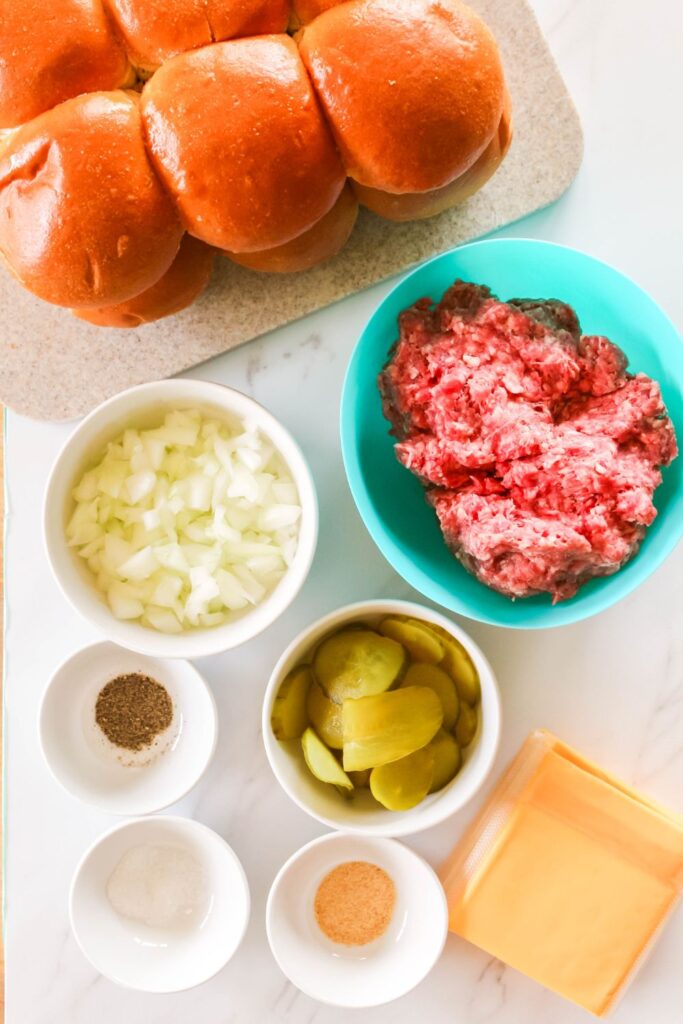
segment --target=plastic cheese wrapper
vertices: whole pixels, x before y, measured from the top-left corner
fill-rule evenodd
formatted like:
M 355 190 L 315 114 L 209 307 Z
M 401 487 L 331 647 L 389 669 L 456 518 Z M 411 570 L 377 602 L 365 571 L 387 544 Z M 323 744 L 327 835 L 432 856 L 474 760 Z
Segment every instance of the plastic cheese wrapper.
M 592 764 L 544 730 L 531 733 L 484 808 L 439 872 L 448 898 L 450 929 L 495 957 L 600 1017 L 608 1013 L 639 967 L 675 905 L 683 884 L 683 818 L 661 807 Z

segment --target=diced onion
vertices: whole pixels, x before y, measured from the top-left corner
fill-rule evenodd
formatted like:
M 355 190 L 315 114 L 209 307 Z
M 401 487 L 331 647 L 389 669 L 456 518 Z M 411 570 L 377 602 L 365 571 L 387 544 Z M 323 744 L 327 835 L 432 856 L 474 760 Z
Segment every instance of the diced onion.
M 292 563 L 297 548 L 301 510 L 297 488 L 282 458 L 251 422 L 233 426 L 214 418 L 205 418 L 196 410 L 170 411 L 160 426 L 147 430 L 127 429 L 106 451 L 98 465 L 84 473 L 72 492 L 75 507 L 66 530 L 68 542 L 88 564 L 114 615 L 166 633 L 177 633 L 189 628 L 213 628 L 257 604 L 272 591 Z

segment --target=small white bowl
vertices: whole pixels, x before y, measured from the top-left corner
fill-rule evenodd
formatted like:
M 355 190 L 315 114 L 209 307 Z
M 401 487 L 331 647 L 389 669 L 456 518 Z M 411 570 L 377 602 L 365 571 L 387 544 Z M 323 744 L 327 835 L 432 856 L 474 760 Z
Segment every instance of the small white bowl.
M 46 762 L 55 779 L 77 799 L 108 813 L 136 815 L 148 814 L 164 808 L 184 797 L 203 775 L 214 753 L 217 736 L 217 712 L 212 692 L 198 671 L 187 661 L 150 659 L 107 642 L 102 642 L 82 649 L 67 659 L 57 670 L 45 690 L 39 713 L 40 742 Z M 172 699 L 174 709 L 172 725 L 148 748 L 134 754 L 111 744 L 95 721 L 95 704 L 101 688 L 116 676 L 137 673 L 149 676 L 164 686 Z
M 269 626 L 291 603 L 307 577 L 317 543 L 318 521 L 317 497 L 311 474 L 301 450 L 288 431 L 260 404 L 236 390 L 215 383 L 186 379 L 171 379 L 133 387 L 104 402 L 83 420 L 66 442 L 55 462 L 48 481 L 44 503 L 44 536 L 48 559 L 55 578 L 65 597 L 81 615 L 109 638 L 125 647 L 151 656 L 195 658 L 220 653 L 248 641 Z M 112 614 L 87 565 L 67 543 L 65 528 L 74 506 L 71 493 L 83 472 L 102 456 L 106 445 L 129 427 L 140 429 L 158 425 L 166 412 L 193 408 L 223 418 L 252 419 L 284 459 L 297 487 L 302 508 L 298 546 L 294 560 L 277 586 L 261 603 L 240 613 L 224 625 L 167 635 L 133 621 L 120 621 Z
M 293 984 L 310 997 L 327 1004 L 349 1008 L 367 1008 L 389 1002 L 409 992 L 427 975 L 441 955 L 447 935 L 448 915 L 444 891 L 433 869 L 412 850 L 393 840 L 333 833 L 314 840 L 295 853 L 280 870 L 270 890 L 266 913 L 266 927 L 271 950 L 282 971 Z M 319 930 L 314 913 L 314 900 L 317 889 L 324 877 L 340 863 L 359 860 L 373 863 L 384 869 L 395 884 L 396 902 L 392 919 L 385 934 L 367 946 L 348 947 L 335 944 Z
M 287 648 L 275 666 L 265 694 L 262 718 L 262 732 L 268 760 L 275 775 L 285 791 L 296 804 L 314 818 L 329 827 L 356 834 L 380 836 L 406 836 L 436 825 L 463 807 L 481 788 L 493 765 L 498 748 L 501 724 L 500 696 L 492 668 L 475 642 L 458 626 L 444 615 L 425 606 L 400 600 L 373 600 L 345 606 L 316 621 L 297 636 Z M 379 806 L 367 791 L 358 791 L 352 800 L 344 799 L 334 787 L 318 781 L 309 771 L 297 742 L 282 743 L 274 736 L 270 722 L 273 704 L 281 683 L 291 669 L 302 662 L 323 636 L 352 621 L 378 619 L 391 614 L 405 615 L 440 625 L 466 648 L 478 672 L 481 685 L 481 700 L 478 731 L 472 742 L 463 752 L 463 765 L 454 779 L 443 789 L 427 797 L 413 809 L 402 812 L 393 812 Z
M 94 967 L 107 978 L 126 987 L 148 992 L 171 993 L 194 987 L 213 977 L 234 955 L 245 935 L 250 913 L 250 899 L 247 878 L 240 862 L 233 850 L 222 838 L 205 825 L 172 815 L 133 820 L 117 826 L 104 834 L 86 851 L 76 869 L 70 890 L 69 907 L 71 926 L 81 951 Z M 123 856 L 131 848 L 146 844 L 179 846 L 195 858 L 204 872 L 207 894 L 205 915 L 197 926 L 180 929 L 153 928 L 120 915 L 109 902 L 106 884 Z

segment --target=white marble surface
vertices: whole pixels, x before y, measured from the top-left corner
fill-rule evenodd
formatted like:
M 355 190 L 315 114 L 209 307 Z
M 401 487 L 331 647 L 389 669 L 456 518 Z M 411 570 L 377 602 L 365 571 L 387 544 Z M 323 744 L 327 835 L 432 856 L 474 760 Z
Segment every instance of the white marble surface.
M 361 326 L 386 289 L 383 285 L 196 370 L 195 375 L 240 387 L 268 405 L 301 440 L 320 486 L 322 525 L 317 561 L 299 600 L 275 626 L 245 648 L 201 663 L 219 703 L 221 732 L 218 754 L 204 782 L 174 810 L 208 823 L 231 842 L 247 868 L 253 895 L 252 921 L 244 944 L 230 965 L 206 986 L 180 995 L 157 997 L 125 991 L 100 978 L 79 953 L 68 928 L 66 902 L 70 874 L 83 849 L 113 821 L 78 805 L 52 782 L 39 755 L 35 717 L 42 688 L 57 662 L 95 636 L 62 601 L 47 569 L 40 541 L 40 500 L 51 460 L 70 429 L 8 417 L 7 623 L 6 668 L 7 847 L 6 854 L 7 1024 L 184 1024 L 191 1019 L 209 1024 L 340 1024 L 355 1015 L 317 1005 L 288 985 L 268 953 L 263 922 L 266 891 L 279 866 L 290 853 L 323 830 L 289 802 L 269 773 L 259 735 L 260 700 L 271 665 L 291 635 L 315 616 L 348 600 L 379 595 L 407 596 L 409 592 L 375 550 L 356 513 L 344 479 L 337 436 L 337 405 L 345 364 Z M 682 26 L 678 0 L 660 0 L 646 8 L 639 0 L 536 0 L 537 12 L 579 107 L 586 133 L 586 158 L 577 184 L 560 203 L 505 232 L 565 241 L 611 261 L 647 287 L 680 325 L 683 321 L 680 249 L 683 226 L 680 186 L 681 134 L 676 129 L 682 87 L 678 40 Z M 471 631 L 490 656 L 503 685 L 504 733 L 496 774 L 532 727 L 543 725 L 660 800 L 680 808 L 683 776 L 683 550 L 679 549 L 653 578 L 617 607 L 586 623 L 545 633 L 517 633 L 471 624 Z M 589 1016 L 453 936 L 432 976 L 401 1002 L 354 1016 L 372 1024 L 408 1024 L 413 1021 L 512 1024 L 579 1024 Z M 683 914 L 671 923 L 613 1018 L 616 1024 L 679 1024 L 683 1005 Z M 448 852 L 474 808 L 410 842 L 436 864 Z

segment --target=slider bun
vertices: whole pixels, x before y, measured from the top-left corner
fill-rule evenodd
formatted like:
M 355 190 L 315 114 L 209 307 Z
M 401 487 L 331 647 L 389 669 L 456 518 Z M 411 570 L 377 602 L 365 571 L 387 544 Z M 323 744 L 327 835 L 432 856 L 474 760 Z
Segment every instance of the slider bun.
M 78 318 L 106 326 L 138 326 L 185 308 L 206 284 L 215 248 L 246 268 L 278 274 L 305 270 L 337 254 L 351 235 L 360 203 L 387 219 L 404 221 L 430 217 L 468 198 L 488 180 L 504 157 L 511 140 L 510 104 L 495 40 L 480 18 L 459 0 L 49 0 L 0 0 L 0 259 L 27 289 L 46 301 L 69 307 Z M 124 91 L 136 75 L 149 79 L 140 94 Z M 297 40 L 283 33 L 289 19 Z
M 451 207 L 463 202 L 477 192 L 496 171 L 506 154 L 512 139 L 512 124 L 509 98 L 506 94 L 505 108 L 501 117 L 498 130 L 485 150 L 470 168 L 449 184 L 440 189 L 421 193 L 395 194 L 352 183 L 353 189 L 360 203 L 384 218 L 396 221 L 408 221 L 432 217 Z
M 233 261 L 252 270 L 279 273 L 285 273 L 306 270 L 334 256 L 343 248 L 351 234 L 357 217 L 358 203 L 349 185 L 344 188 L 332 209 L 326 214 L 312 227 L 287 243 L 273 249 L 241 254 L 226 253 Z
M 178 253 L 170 267 L 155 284 L 137 296 L 116 305 L 71 310 L 75 317 L 96 325 L 120 328 L 135 328 L 181 311 L 193 303 L 206 286 L 210 278 L 215 255 L 214 250 L 186 233 L 182 239 Z
M 284 32 L 287 25 L 289 9 L 288 0 L 207 0 L 179 0 L 108 0 L 110 10 L 135 64 L 146 71 L 153 70 L 171 57 L 183 52 L 235 37 Z
M 176 57 L 164 64 L 146 85 L 142 95 L 142 112 L 149 150 L 157 170 L 177 204 L 187 231 L 209 244 L 233 252 L 249 252 L 281 246 L 313 226 L 335 204 L 346 177 L 329 130 L 323 118 L 294 42 L 284 34 L 227 41 Z
M 96 90 L 109 90 L 133 82 L 133 76 L 126 55 L 107 17 L 101 0 L 2 0 L 0 6 L 0 128 L 14 127 L 79 94 Z
M 0 252 L 19 281 L 40 298 L 58 305 L 73 307 L 109 305 L 122 302 L 152 286 L 170 266 L 177 253 L 183 229 L 171 202 L 154 173 L 144 148 L 137 96 L 120 91 L 88 94 L 71 99 L 16 130 L 0 151 Z
M 312 21 L 319 15 L 330 8 L 336 6 L 345 0 L 292 0 L 292 8 L 290 18 L 290 26 L 295 29 L 308 24 Z
M 456 0 L 351 0 L 321 14 L 299 34 L 300 50 L 334 132 L 349 176 L 361 185 L 398 194 L 442 189 L 471 168 L 494 138 L 502 116 L 505 93 L 503 71 L 496 43 L 489 29 L 475 13 Z

